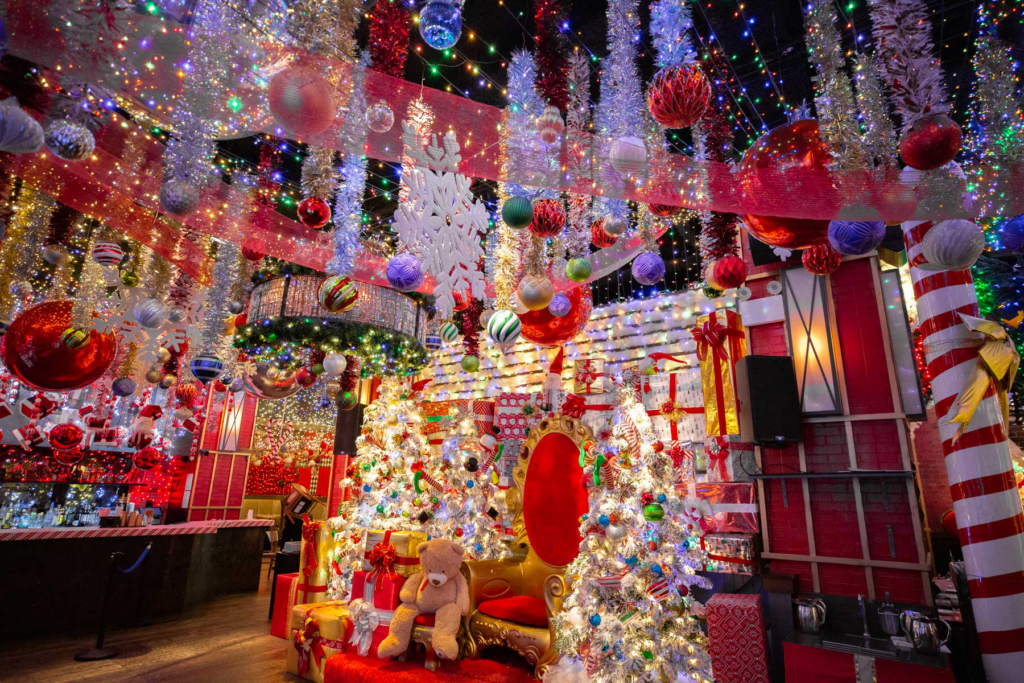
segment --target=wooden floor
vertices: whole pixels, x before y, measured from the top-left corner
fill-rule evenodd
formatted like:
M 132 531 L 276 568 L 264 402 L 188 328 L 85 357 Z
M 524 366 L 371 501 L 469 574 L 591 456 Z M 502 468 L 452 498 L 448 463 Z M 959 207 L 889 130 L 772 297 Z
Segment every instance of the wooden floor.
M 285 640 L 269 636 L 269 586 L 265 570 L 259 592 L 227 596 L 208 602 L 194 614 L 185 619 L 141 628 L 110 631 L 106 645 L 117 647 L 121 652 L 117 658 L 99 662 L 81 663 L 73 660 L 74 653 L 93 646 L 95 635 L 3 642 L 0 663 L 0 680 L 15 680 L 25 683 L 97 683 L 101 682 L 194 683 L 209 682 L 226 683 L 259 683 L 298 682 L 299 678 L 285 673 Z M 51 616 L 59 620 L 59 613 Z

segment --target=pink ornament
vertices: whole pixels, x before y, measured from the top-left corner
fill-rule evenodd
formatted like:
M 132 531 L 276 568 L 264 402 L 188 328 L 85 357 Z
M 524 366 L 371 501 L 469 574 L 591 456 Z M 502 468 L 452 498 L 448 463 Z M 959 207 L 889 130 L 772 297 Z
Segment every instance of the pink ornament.
M 271 79 L 268 96 L 270 110 L 276 122 L 291 133 L 303 138 L 308 138 L 324 132 L 332 125 L 336 114 L 336 103 L 331 85 L 322 75 L 312 68 L 304 66 L 291 66 L 279 72 Z
M 962 132 L 959 126 L 946 115 L 938 114 L 919 119 L 905 132 L 900 142 L 899 150 L 901 159 L 912 168 L 923 171 L 937 169 L 952 161 L 962 147 Z

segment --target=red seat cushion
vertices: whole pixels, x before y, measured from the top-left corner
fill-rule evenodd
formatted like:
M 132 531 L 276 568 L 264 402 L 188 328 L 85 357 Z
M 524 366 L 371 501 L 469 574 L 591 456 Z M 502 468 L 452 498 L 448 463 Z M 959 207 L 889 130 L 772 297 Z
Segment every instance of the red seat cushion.
M 433 627 L 435 624 L 435 614 L 421 614 L 416 616 L 414 620 L 414 625 L 417 625 Z
M 512 597 L 486 601 L 480 604 L 478 609 L 482 613 L 489 616 L 522 624 L 538 627 L 548 627 L 548 622 L 545 604 L 541 599 L 524 596 Z

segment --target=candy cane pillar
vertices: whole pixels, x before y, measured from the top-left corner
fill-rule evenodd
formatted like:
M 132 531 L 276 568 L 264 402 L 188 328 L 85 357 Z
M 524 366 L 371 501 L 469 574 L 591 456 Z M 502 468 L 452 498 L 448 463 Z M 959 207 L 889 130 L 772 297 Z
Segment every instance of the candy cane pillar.
M 963 435 L 953 444 L 956 425 L 944 424 L 953 412 L 957 395 L 976 364 L 979 350 L 957 314 L 979 315 L 977 298 L 970 271 L 932 271 L 918 268 L 925 260 L 920 243 L 934 223 L 913 221 L 902 224 L 910 265 L 928 368 L 931 378 L 944 455 L 985 670 L 990 683 L 1005 683 L 1024 680 L 1024 514 L 1015 481 L 999 404 L 993 389 L 986 395 Z

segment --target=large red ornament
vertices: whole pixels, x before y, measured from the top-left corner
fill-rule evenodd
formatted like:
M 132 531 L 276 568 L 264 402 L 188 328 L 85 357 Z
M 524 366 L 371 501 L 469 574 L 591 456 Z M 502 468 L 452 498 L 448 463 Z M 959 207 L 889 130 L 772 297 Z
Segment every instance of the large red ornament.
M 533 220 L 528 226 L 529 231 L 534 235 L 541 238 L 554 237 L 561 231 L 565 224 L 566 220 L 565 212 L 560 202 L 553 199 L 542 199 L 535 202 L 533 206 Z
M 565 292 L 570 301 L 570 310 L 564 317 L 557 317 L 551 314 L 547 308 L 519 314 L 519 318 L 522 325 L 522 337 L 538 345 L 545 346 L 558 346 L 571 340 L 585 327 L 592 310 L 592 300 L 589 286 L 581 286 Z
M 652 81 L 648 91 L 647 100 L 652 117 L 659 123 L 667 128 L 684 128 L 693 125 L 706 111 L 712 96 L 712 89 L 707 77 L 701 68 L 695 64 L 689 64 L 664 68 L 657 73 Z
M 53 449 L 52 454 L 54 460 L 61 465 L 70 466 L 78 464 L 85 457 L 85 450 L 79 447 L 62 450 Z
M 651 203 L 647 205 L 648 208 L 653 215 L 662 218 L 667 218 L 675 216 L 682 210 L 681 206 L 658 204 Z
M 946 115 L 938 114 L 919 119 L 904 133 L 899 146 L 900 157 L 907 165 L 915 169 L 924 171 L 936 169 L 952 161 L 960 150 L 962 145 L 962 132 L 959 126 Z
M 737 288 L 743 285 L 747 276 L 747 268 L 745 262 L 740 258 L 736 256 L 724 256 L 713 263 L 713 280 L 723 289 Z
M 298 205 L 297 210 L 298 219 L 304 225 L 312 229 L 318 229 L 324 226 L 331 218 L 331 210 L 327 201 L 317 197 L 310 197 L 302 200 Z
M 797 196 L 801 188 L 807 188 L 808 199 L 831 201 L 833 197 L 821 197 L 823 179 L 827 179 L 827 169 L 832 157 L 828 146 L 820 139 L 817 120 L 801 120 L 777 127 L 764 135 L 743 154 L 737 179 L 746 197 L 776 196 L 783 190 L 788 191 L 788 196 Z M 751 235 L 770 246 L 791 249 L 804 249 L 827 242 L 828 220 L 823 220 L 747 215 L 743 218 Z
M 828 244 L 822 244 L 813 247 L 804 251 L 802 257 L 802 263 L 805 269 L 815 275 L 823 276 L 835 271 L 841 265 L 842 255 Z
M 317 379 L 317 375 L 310 369 L 306 367 L 302 367 L 297 372 L 295 378 L 297 383 L 302 387 L 309 387 L 316 383 Z
M 27 310 L 12 322 L 2 341 L 2 354 L 5 365 L 19 380 L 35 389 L 46 391 L 68 391 L 84 387 L 99 379 L 111 364 L 118 350 L 114 334 L 101 334 L 94 329 L 89 332 L 90 342 L 81 348 L 70 349 L 61 342 L 61 334 L 72 325 L 72 301 L 63 300 L 42 303 Z
M 251 246 L 247 245 L 243 245 L 241 250 L 243 257 L 250 261 L 257 261 L 264 258 L 265 254 Z
M 157 466 L 161 460 L 162 454 L 155 448 L 150 446 L 136 452 L 133 456 L 133 463 L 136 468 L 143 471 L 150 470 Z
M 84 433 L 80 427 L 72 423 L 62 423 L 53 427 L 48 434 L 48 440 L 53 451 L 67 451 L 81 446 Z
M 598 219 L 592 224 L 591 229 L 592 242 L 596 248 L 605 248 L 613 246 L 617 242 L 617 237 L 610 234 L 604 229 L 605 222 L 604 219 Z

